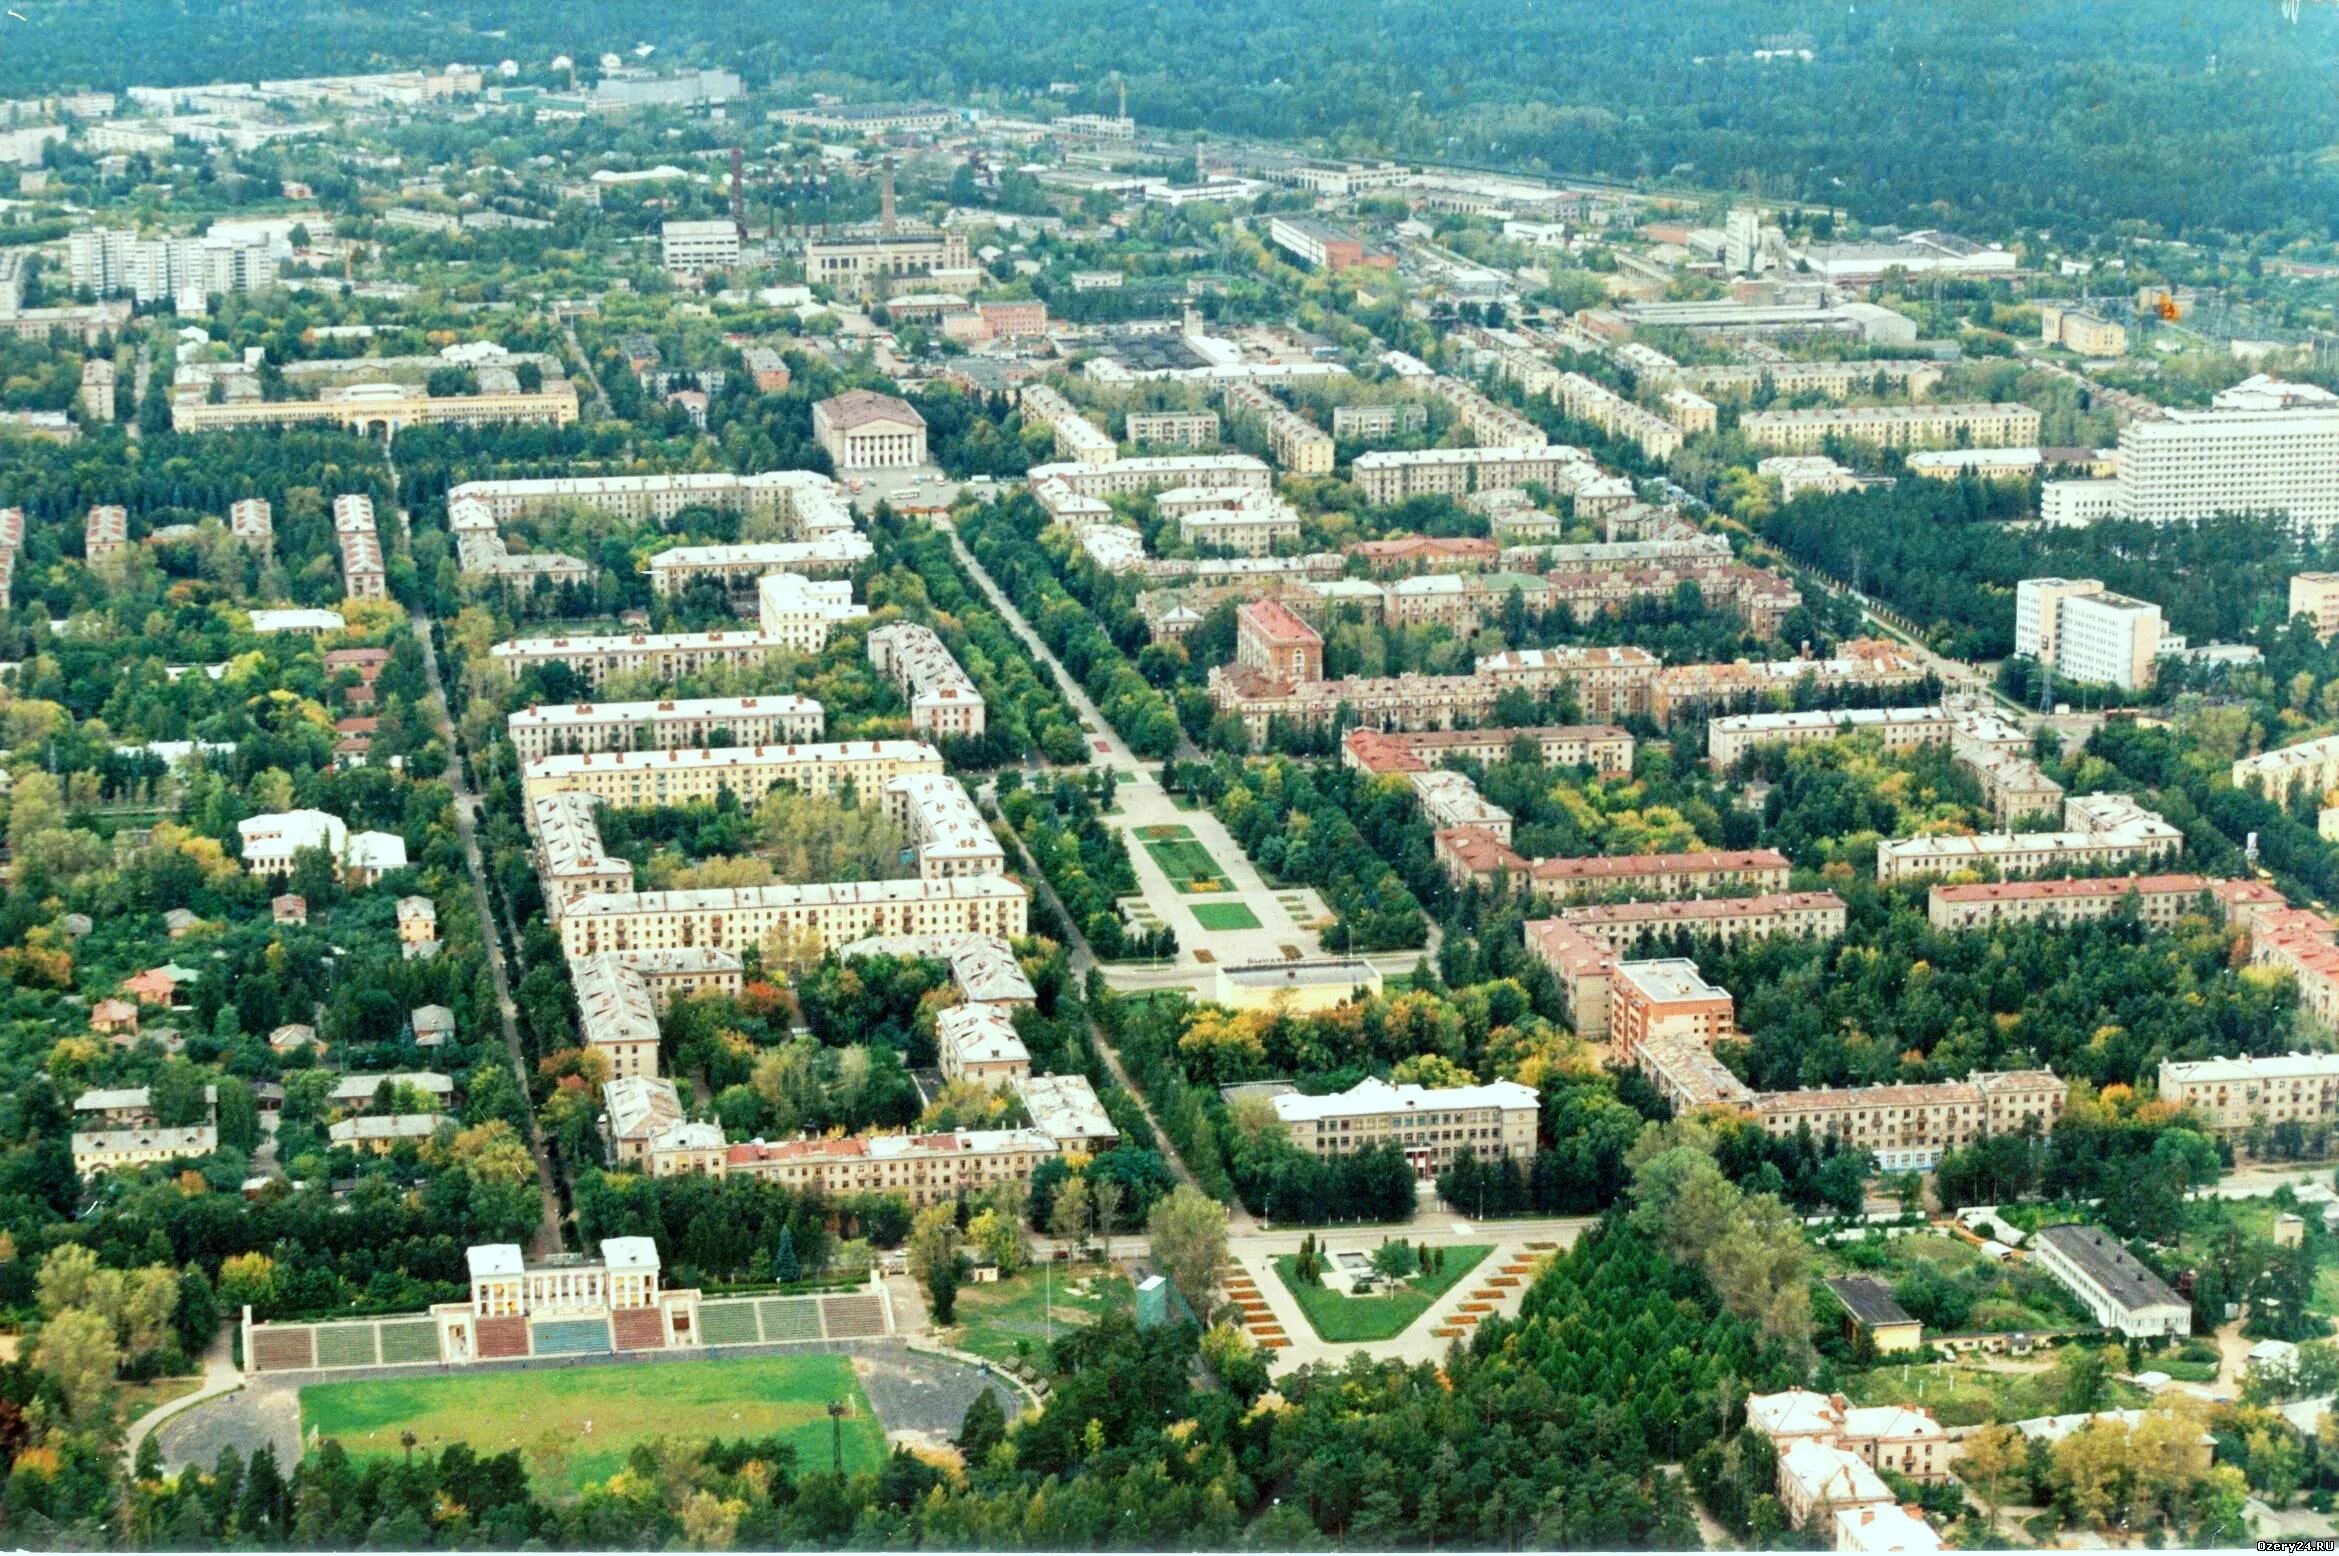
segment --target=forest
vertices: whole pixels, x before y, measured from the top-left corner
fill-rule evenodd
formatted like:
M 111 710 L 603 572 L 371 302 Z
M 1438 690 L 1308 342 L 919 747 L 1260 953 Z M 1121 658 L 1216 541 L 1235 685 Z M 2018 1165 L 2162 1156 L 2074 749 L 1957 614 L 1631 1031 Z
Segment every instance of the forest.
M 2184 0 L 2130 0 L 2113 35 L 2087 0 L 1883 0 L 1851 7 L 1810 0 L 1716 0 L 1638 9 L 1564 0 L 1528 8 L 1485 0 L 1394 0 L 1363 13 L 1330 0 L 1297 0 L 1268 12 L 1222 0 L 1181 0 L 1133 14 L 990 0 L 938 9 L 903 0 L 772 14 L 704 3 L 597 0 L 547 11 L 469 0 L 422 9 L 370 0 L 337 7 L 322 27 L 287 0 L 158 11 L 130 0 L 34 7 L 0 53 L 0 91 L 21 96 L 71 87 L 276 77 L 522 56 L 534 67 L 560 51 L 584 58 L 642 40 L 740 68 L 753 85 L 868 83 L 872 92 L 1021 103 L 1063 80 L 1080 84 L 1067 109 L 1108 110 L 1114 74 L 1127 80 L 1130 113 L 1149 127 L 1318 142 L 1328 150 L 1450 160 L 1580 177 L 1683 182 L 1840 206 L 1865 221 L 1959 228 L 1986 239 L 2037 226 L 2099 231 L 2126 220 L 2182 238 L 2280 227 L 2326 239 L 2339 209 L 2339 174 L 2320 155 L 2334 138 L 2330 56 L 2339 16 L 2316 4 L 2288 23 L 2276 4 L 2203 7 Z

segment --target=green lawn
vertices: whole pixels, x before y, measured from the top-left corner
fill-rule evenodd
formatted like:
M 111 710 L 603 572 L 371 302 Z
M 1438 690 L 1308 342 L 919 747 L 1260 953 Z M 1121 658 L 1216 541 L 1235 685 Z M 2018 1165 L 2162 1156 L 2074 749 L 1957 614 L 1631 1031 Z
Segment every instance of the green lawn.
M 1251 908 L 1240 902 L 1226 903 L 1198 903 L 1189 905 L 1193 915 L 1203 929 L 1213 931 L 1228 931 L 1257 929 L 1261 927 L 1261 922 Z
M 961 1287 L 957 1300 L 955 1328 L 947 1333 L 948 1343 L 997 1363 L 1009 1363 L 1027 1356 L 1036 1366 L 1044 1359 L 1049 1338 L 1086 1324 L 1111 1307 L 1127 1307 L 1133 1300 L 1128 1281 L 1117 1273 L 1097 1266 L 1053 1267 L 1044 1272 L 1036 1269 L 1003 1281 Z
M 1846 1375 L 1843 1391 L 1855 1405 L 1902 1404 L 1930 1407 L 1945 1427 L 1959 1427 L 2032 1418 L 2060 1412 L 2060 1377 L 2051 1364 L 2055 1351 L 2041 1354 L 2041 1366 L 2036 1370 L 2012 1372 L 1993 1370 L 1974 1363 L 1952 1362 L 1927 1365 L 1887 1365 Z M 2149 1395 L 2135 1385 L 2109 1380 L 2097 1407 L 2104 1409 L 2137 1408 L 2149 1402 Z
M 1231 884 L 1208 850 L 1195 840 L 1191 829 L 1180 823 L 1141 827 L 1134 832 L 1140 843 L 1179 891 L 1194 893 L 1231 891 Z
M 1444 1248 L 1445 1268 L 1435 1275 L 1421 1276 L 1399 1289 L 1362 1297 L 1344 1295 L 1316 1282 L 1301 1282 L 1296 1273 L 1297 1254 L 1279 1256 L 1274 1263 L 1279 1278 L 1295 1297 L 1320 1338 L 1331 1343 L 1352 1343 L 1390 1339 L 1403 1332 L 1435 1301 L 1463 1279 L 1492 1251 L 1493 1245 L 1466 1245 Z
M 567 1451 L 561 1476 L 572 1489 L 609 1478 L 637 1442 L 664 1435 L 691 1440 L 779 1435 L 797 1448 L 799 1466 L 826 1468 L 832 1456 L 828 1401 L 846 1401 L 843 1442 L 847 1471 L 877 1470 L 887 1455 L 884 1434 L 844 1356 L 803 1356 L 635 1365 L 585 1365 L 564 1369 L 325 1384 L 303 1388 L 299 1396 L 303 1440 L 313 1428 L 358 1458 L 402 1454 L 401 1432 L 411 1431 L 426 1452 L 462 1441 L 482 1455 L 532 1448 L 550 1431 Z

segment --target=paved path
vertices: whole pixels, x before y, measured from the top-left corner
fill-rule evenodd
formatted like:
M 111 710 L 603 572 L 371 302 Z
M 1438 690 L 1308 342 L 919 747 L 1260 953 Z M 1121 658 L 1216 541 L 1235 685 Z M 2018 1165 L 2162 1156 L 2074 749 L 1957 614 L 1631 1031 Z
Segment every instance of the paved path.
M 141 1446 L 147 1437 L 180 1413 L 237 1391 L 244 1386 L 244 1376 L 233 1364 L 229 1327 L 222 1325 L 213 1343 L 205 1352 L 203 1382 L 194 1392 L 157 1406 L 131 1423 L 125 1433 L 123 1451 L 125 1461 L 134 1465 Z

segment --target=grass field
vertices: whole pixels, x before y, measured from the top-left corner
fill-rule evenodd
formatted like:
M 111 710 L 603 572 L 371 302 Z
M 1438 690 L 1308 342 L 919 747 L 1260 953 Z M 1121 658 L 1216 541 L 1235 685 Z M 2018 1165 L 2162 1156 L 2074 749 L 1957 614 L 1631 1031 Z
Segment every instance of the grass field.
M 1135 830 L 1140 843 L 1178 890 L 1185 893 L 1225 892 L 1232 889 L 1231 884 L 1210 853 L 1194 838 L 1191 829 L 1181 824 L 1145 826 Z
M 1240 902 L 1226 903 L 1198 903 L 1190 905 L 1191 912 L 1203 929 L 1213 931 L 1231 931 L 1261 928 L 1261 922 L 1251 908 Z
M 1133 1299 L 1127 1279 L 1100 1267 L 1053 1268 L 1044 1273 L 1036 1269 L 1007 1280 L 963 1287 L 957 1299 L 957 1325 L 948 1338 L 953 1346 L 1001 1364 L 1028 1357 L 1035 1365 L 1044 1360 L 1049 1338 L 1084 1325 L 1109 1308 L 1129 1306 Z
M 561 1478 L 573 1489 L 609 1478 L 637 1442 L 666 1435 L 692 1440 L 778 1435 L 795 1446 L 802 1467 L 827 1467 L 832 1451 L 828 1401 L 847 1401 L 842 1443 L 848 1472 L 881 1468 L 887 1452 L 884 1433 L 849 1366 L 842 1356 L 808 1355 L 647 1365 L 589 1365 L 565 1369 L 327 1384 L 303 1388 L 299 1397 L 303 1438 L 313 1428 L 358 1458 L 402 1454 L 401 1432 L 413 1431 L 418 1449 L 433 1450 L 462 1441 L 483 1455 L 533 1448 L 549 1430 L 567 1450 Z
M 1419 1277 L 1394 1291 L 1362 1297 L 1344 1295 L 1316 1282 L 1301 1282 L 1296 1273 L 1297 1255 L 1281 1255 L 1274 1261 L 1278 1276 L 1295 1297 L 1320 1339 L 1337 1344 L 1391 1339 L 1409 1327 L 1428 1307 L 1467 1276 L 1492 1250 L 1492 1245 L 1465 1245 L 1445 1248 L 1446 1266 L 1439 1274 Z

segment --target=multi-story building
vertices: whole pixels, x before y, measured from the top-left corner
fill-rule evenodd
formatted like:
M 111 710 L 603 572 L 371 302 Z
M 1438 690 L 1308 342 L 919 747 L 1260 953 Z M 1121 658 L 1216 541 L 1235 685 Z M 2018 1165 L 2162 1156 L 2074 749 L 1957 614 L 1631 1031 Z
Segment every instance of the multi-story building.
M 667 599 L 681 593 L 697 580 L 711 578 L 735 589 L 775 572 L 788 572 L 811 578 L 845 577 L 874 553 L 867 537 L 852 531 L 839 531 L 808 540 L 679 547 L 655 553 L 643 566 L 656 596 Z
M 1610 436 L 1635 442 L 1649 459 L 1662 461 L 1678 451 L 1684 439 L 1686 427 L 1653 413 L 1580 373 L 1560 374 L 1554 394 L 1567 416 L 1594 424 Z M 1691 393 L 1690 397 L 1705 405 L 1709 414 L 1713 411 L 1712 404 Z
M 1339 270 L 1363 266 L 1394 267 L 1394 256 L 1371 250 L 1352 233 L 1315 217 L 1302 214 L 1277 214 L 1269 218 L 1267 236 L 1271 243 L 1318 269 Z
M 2283 383 L 2261 375 L 2214 396 L 2208 409 L 2170 409 L 2159 417 L 2133 419 L 2120 429 L 2118 471 L 2120 517 L 2162 523 L 2188 521 L 2213 512 L 2283 515 L 2302 530 L 2322 537 L 2339 521 L 2339 398 L 2311 385 Z
M 1329 475 L 1334 467 L 1334 440 L 1329 434 L 1290 408 L 1263 386 L 1239 380 L 1226 383 L 1221 390 L 1221 403 L 1232 421 L 1255 421 L 1260 425 L 1274 462 L 1294 475 Z
M 1025 423 L 1049 426 L 1053 430 L 1055 455 L 1058 460 L 1103 464 L 1118 460 L 1119 448 L 1115 438 L 1082 415 L 1058 390 L 1044 383 L 1034 382 L 1022 386 L 1017 401 Z
M 1026 477 L 1035 491 L 1048 482 L 1056 483 L 1073 496 L 1095 499 L 1124 494 L 1154 493 L 1181 487 L 1269 492 L 1274 484 L 1270 467 L 1251 455 L 1230 453 L 1119 458 L 1109 463 L 1063 462 L 1033 466 Z M 1225 506 L 1222 500 L 1204 506 Z
M 1332 430 L 1335 440 L 1379 441 L 1422 430 L 1426 426 L 1427 408 L 1417 402 L 1404 401 L 1379 404 L 1351 404 L 1334 407 Z
M 569 425 L 578 418 L 578 402 L 573 384 L 548 382 L 540 391 L 486 391 L 476 394 L 435 396 L 394 383 L 362 383 L 322 393 L 317 399 L 233 400 L 215 404 L 199 398 L 179 397 L 171 405 L 172 429 L 177 432 L 192 433 L 262 426 L 288 426 L 333 423 L 361 436 L 391 439 L 407 427 L 421 425 L 481 426 L 507 423 Z
M 867 652 L 874 671 L 891 679 L 909 706 L 912 730 L 931 738 L 980 736 L 985 730 L 985 702 L 979 691 L 932 629 L 915 623 L 897 622 L 871 630 L 867 638 Z
M 818 741 L 824 729 L 824 709 L 817 700 L 789 694 L 763 696 L 530 706 L 507 717 L 508 734 L 523 763 L 556 754 L 664 750 L 691 747 L 763 746 Z
M 1584 714 L 1606 721 L 1651 712 L 1660 665 L 1655 655 L 1635 647 L 1573 647 L 1516 649 L 1477 660 L 1477 677 L 1500 690 L 1513 688 L 1538 693 L 1573 689 Z
M 1659 398 L 1663 416 L 1686 434 L 1711 433 L 1718 427 L 1718 406 L 1703 395 L 1685 387 L 1676 387 L 1664 391 Z
M 742 258 L 742 238 L 740 228 L 728 219 L 714 220 L 665 220 L 660 227 L 660 248 L 663 267 L 671 273 L 693 275 L 738 268 Z
M 2231 768 L 2231 780 L 2238 789 L 2258 785 L 2269 799 L 2284 804 L 2301 791 L 2322 795 L 2339 786 L 2339 736 L 2326 736 L 2236 759 Z
M 1788 886 L 1790 866 L 1784 855 L 1770 849 L 1570 858 L 1527 859 L 1496 840 L 1465 826 L 1440 832 L 1434 838 L 1435 856 L 1457 883 L 1488 883 L 1504 875 L 1516 889 L 1566 900 L 1620 892 L 1663 897 L 1755 891 L 1783 892 Z
M 2209 1127 L 2229 1133 L 2285 1122 L 2319 1125 L 2339 1121 L 2339 1053 L 2296 1052 L 2282 1055 L 2161 1062 L 2158 1073 L 2158 1095 L 2161 1100 L 2187 1109 Z
M 848 579 L 810 580 L 793 573 L 764 574 L 757 582 L 758 623 L 762 635 L 774 645 L 808 655 L 819 653 L 839 626 L 868 618 L 868 607 L 851 600 L 852 582 Z
M 1463 496 L 1475 490 L 1523 486 L 1531 482 L 1557 487 L 1582 476 L 1602 476 L 1599 466 L 1582 449 L 1549 444 L 1530 447 L 1443 448 L 1414 451 L 1377 450 L 1358 455 L 1350 470 L 1353 481 L 1372 504 L 1391 504 L 1422 495 Z
M 1212 548 L 1242 556 L 1262 558 L 1271 554 L 1279 542 L 1298 542 L 1303 524 L 1296 510 L 1277 496 L 1252 492 L 1232 494 L 1236 500 L 1225 506 L 1185 510 L 1176 516 L 1179 538 L 1188 545 Z
M 804 260 L 806 280 L 854 296 L 882 296 L 896 281 L 924 278 L 939 270 L 964 270 L 968 264 L 969 252 L 964 228 L 937 229 L 906 224 L 895 227 L 834 231 L 806 239 Z
M 1427 393 L 1449 405 L 1457 421 L 1483 449 L 1535 452 L 1548 448 L 1548 438 L 1536 422 L 1512 407 L 1496 402 L 1471 383 L 1446 375 L 1436 375 L 1424 385 Z M 1550 372 L 1548 365 L 1533 360 L 1533 371 Z M 1506 366 L 1515 365 L 1518 359 L 1515 354 L 1506 360 Z
M 231 503 L 229 510 L 229 528 L 232 536 L 248 548 L 258 552 L 265 558 L 273 555 L 272 505 L 265 498 L 248 498 Z
M 1943 377 L 1942 363 L 1928 359 L 1888 360 L 1791 360 L 1756 364 L 1681 367 L 1664 376 L 1707 394 L 1739 399 L 1755 396 L 1767 384 L 1778 395 L 1792 395 L 1815 392 L 1840 400 L 1857 393 L 1899 391 L 1915 400 L 1931 390 Z
M 1683 935 L 1728 945 L 1740 940 L 1779 937 L 1834 940 L 1845 933 L 1848 910 L 1844 900 L 1832 892 L 1764 893 L 1752 896 L 1596 903 L 1564 908 L 1556 921 L 1615 952 L 1627 952 L 1651 941 L 1665 941 Z M 1531 940 L 1539 924 L 1527 925 Z
M 1879 841 L 1877 856 L 1878 880 L 1886 883 L 1969 869 L 1992 869 L 2002 874 L 2172 856 L 2182 847 L 2182 832 L 2124 795 L 2101 793 L 2065 799 L 2063 832 L 1924 836 Z
M 939 1067 L 946 1080 L 974 1082 L 993 1087 L 1022 1080 L 1031 1073 L 1031 1055 L 1013 1024 L 1011 1007 L 983 1002 L 971 1002 L 936 1012 L 936 1039 Z
M 607 853 L 600 831 L 593 796 L 564 790 L 538 797 L 529 807 L 528 817 L 537 868 L 550 912 L 555 922 L 568 905 L 588 895 L 631 892 L 635 880 L 629 860 Z
M 1921 707 L 1805 710 L 1721 716 L 1708 721 L 1708 761 L 1718 769 L 1728 769 L 1749 751 L 1771 744 L 1791 744 L 1834 739 L 1846 734 L 1872 734 L 1886 750 L 1904 750 L 1924 745 L 1949 743 L 1958 715 L 1940 706 Z
M 266 237 L 230 230 L 202 237 L 182 236 L 143 237 L 124 229 L 82 228 L 67 236 L 67 269 L 75 290 L 86 288 L 99 298 L 126 295 L 141 304 L 176 300 L 183 294 L 232 294 L 261 289 L 273 283 L 277 265 Z
M 2015 1133 L 2034 1121 L 2041 1130 L 2050 1129 L 2066 1105 L 2067 1085 L 2048 1071 L 1978 1073 L 1964 1081 L 1825 1088 L 1754 1094 L 1753 1109 L 1768 1134 L 1786 1137 L 1808 1128 L 1814 1138 L 1873 1153 L 1885 1171 L 1930 1170 L 1947 1150 L 1963 1148 L 1983 1134 Z
M 1435 1089 L 1368 1078 L 1342 1093 L 1310 1097 L 1291 1090 L 1271 1098 L 1293 1146 L 1315 1157 L 1338 1155 L 1387 1144 L 1397 1146 L 1420 1178 L 1432 1179 L 1467 1148 L 1481 1160 L 1530 1160 L 1536 1145 L 1539 1099 L 1534 1089 L 1511 1081 Z
M 607 1057 L 612 1080 L 658 1077 L 660 1068 L 660 1035 L 655 1004 L 645 979 L 615 955 L 598 955 L 572 963 L 569 972 L 579 1011 L 579 1033 L 586 1047 Z
M 1203 410 L 1129 412 L 1124 423 L 1128 441 L 1142 448 L 1179 448 L 1208 449 L 1217 447 L 1222 437 L 1218 412 Z
M 215 1124 L 174 1127 L 148 1125 L 72 1132 L 70 1143 L 72 1163 L 76 1175 L 86 1180 L 105 1173 L 209 1156 L 218 1149 L 218 1134 Z
M 1917 685 L 1930 673 L 1916 656 L 1885 639 L 1864 638 L 1841 641 L 1833 657 L 1668 667 L 1656 674 L 1650 686 L 1648 712 L 1661 724 L 1669 724 L 1677 713 L 1723 701 L 1789 692 L 1797 687 L 1878 689 Z
M 129 548 L 127 509 L 116 505 L 95 505 L 88 510 L 85 521 L 84 540 L 84 559 L 91 568 L 103 568 L 120 560 Z
M 1269 598 L 1244 604 L 1237 609 L 1235 663 L 1253 668 L 1268 676 L 1295 681 L 1314 681 L 1322 679 L 1324 641 L 1319 633 L 1279 599 Z
M 565 952 L 572 959 L 605 950 L 630 951 L 702 946 L 737 952 L 760 947 L 774 934 L 824 953 L 870 936 L 968 934 L 1015 938 L 1027 932 L 1028 895 L 1021 885 L 998 875 L 933 880 L 777 885 L 765 887 L 590 895 L 573 902 L 559 923 Z
M 2339 572 L 2305 572 L 2290 578 L 2288 615 L 2293 618 L 2304 615 L 2311 619 L 2318 639 L 2326 643 L 2339 635 Z
M 916 853 L 921 877 L 928 880 L 1005 873 L 1006 861 L 1001 844 L 960 782 L 935 768 L 886 780 L 881 789 L 885 813 L 904 828 Z
M 1741 615 L 1750 634 L 1774 638 L 1788 613 L 1802 605 L 1802 593 L 1790 578 L 1772 570 L 1727 564 L 1683 570 L 1664 568 L 1644 570 L 1554 570 L 1543 577 L 1541 609 L 1564 606 L 1580 621 L 1606 612 L 1621 612 L 1636 601 L 1673 599 L 1683 584 L 1694 585 L 1706 605 Z
M 1753 446 L 1805 453 L 1822 451 L 1830 440 L 1866 447 L 1909 450 L 1960 447 L 1989 448 L 2036 447 L 2041 421 L 2038 411 L 2016 403 L 1946 402 L 1903 406 L 1861 406 L 1754 412 L 1743 416 L 1739 427 Z
M 683 473 L 642 476 L 557 477 L 465 482 L 449 490 L 449 504 L 465 500 L 482 504 L 497 522 L 579 509 L 633 522 L 667 526 L 686 509 L 699 508 L 779 519 L 799 539 L 812 539 L 855 529 L 850 503 L 833 479 L 808 471 L 782 471 L 743 476 L 729 473 Z
M 814 435 L 841 472 L 919 467 L 927 463 L 926 425 L 921 415 L 904 400 L 867 390 L 850 390 L 813 405 Z
M 761 663 L 784 647 L 758 632 L 733 631 L 513 639 L 494 645 L 489 653 L 516 681 L 531 668 L 554 663 L 566 665 L 588 685 L 596 687 L 611 675 L 646 670 L 669 682 L 710 668 Z
M 85 424 L 101 426 L 111 425 L 116 419 L 116 365 L 110 358 L 93 357 L 84 361 L 79 398 L 82 419 Z
M 2084 357 L 2118 357 L 2127 354 L 2128 334 L 2125 326 L 2089 311 L 2042 303 L 2039 307 L 2041 343 L 2048 346 L 2060 346 Z
M 621 750 L 545 756 L 523 764 L 523 791 L 528 804 L 547 794 L 582 793 L 614 808 L 667 807 L 712 800 L 726 792 L 749 804 L 784 783 L 805 793 L 823 795 L 849 791 L 873 798 L 896 778 L 945 770 L 940 752 L 923 741 L 880 740 L 818 744 Z
M 2163 621 L 2159 606 L 2107 591 L 2096 579 L 2040 578 L 2018 582 L 2016 604 L 2016 652 L 2036 659 L 2066 678 L 2133 689 L 2150 685 L 2163 637 Z
M 1734 1002 L 1728 991 L 1707 983 L 1691 960 L 1675 958 L 1617 962 L 1611 977 L 1609 1041 L 1619 1059 L 1633 1059 L 1643 1043 L 1664 1037 L 1688 1038 L 1710 1049 L 1716 1040 L 1734 1035 Z
M 2249 923 L 2259 911 L 2285 907 L 2281 894 L 2266 883 L 2247 880 L 2221 880 L 2187 873 L 2144 876 L 2064 878 L 1938 885 L 1929 891 L 1928 916 L 1933 927 L 1954 932 L 1988 926 L 2035 922 L 2068 923 L 2113 916 L 2132 905 L 2140 921 L 2157 929 L 2171 928 L 2183 915 L 2200 909 L 2206 897 L 2211 912 L 2229 922 Z
M 1530 574 L 1496 571 L 1465 575 L 1443 572 L 1405 577 L 1389 585 L 1384 591 L 1383 618 L 1392 626 L 1435 624 L 1449 626 L 1458 637 L 1468 637 L 1506 612 L 1514 595 L 1524 610 L 1540 615 L 1553 605 L 1554 587 L 1550 581 Z
M 371 500 L 361 495 L 347 494 L 336 498 L 334 508 L 336 539 L 340 554 L 345 598 L 355 599 L 387 597 L 386 570 Z
M 1541 761 L 1552 767 L 1591 767 L 1603 776 L 1620 776 L 1631 772 L 1634 746 L 1630 732 L 1615 724 L 1407 732 L 1362 728 L 1351 729 L 1343 736 L 1342 757 L 1344 764 L 1374 773 L 1426 771 L 1451 758 L 1485 763 L 1506 760 L 1523 741 L 1532 747 Z
M 778 1143 L 756 1141 L 729 1147 L 720 1171 L 774 1182 L 798 1192 L 833 1198 L 872 1193 L 899 1196 L 916 1209 L 975 1197 L 1004 1182 L 1026 1182 L 1042 1163 L 1064 1153 L 1058 1141 L 1033 1129 L 808 1138 Z

